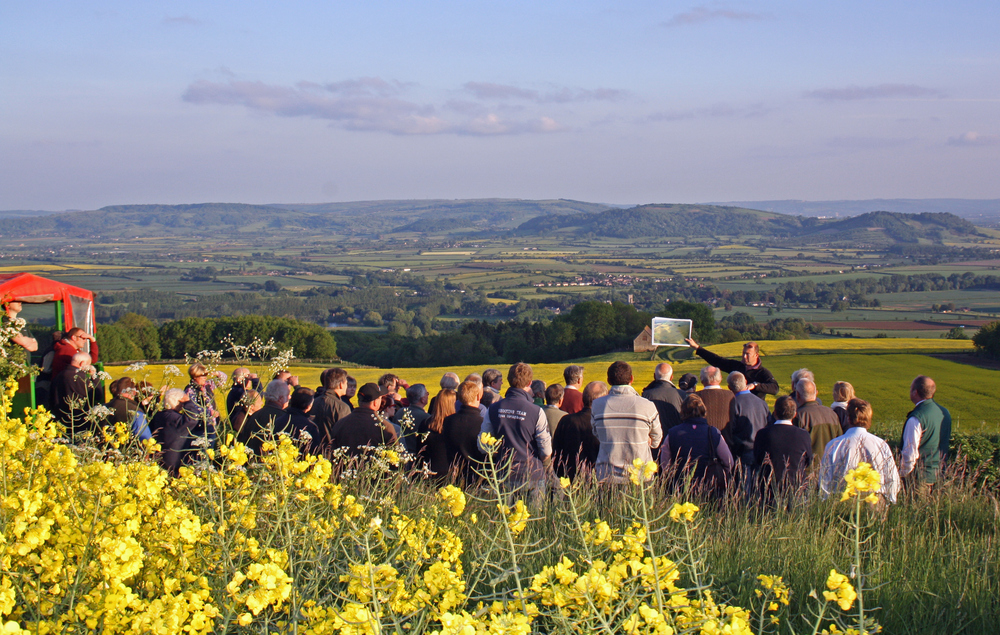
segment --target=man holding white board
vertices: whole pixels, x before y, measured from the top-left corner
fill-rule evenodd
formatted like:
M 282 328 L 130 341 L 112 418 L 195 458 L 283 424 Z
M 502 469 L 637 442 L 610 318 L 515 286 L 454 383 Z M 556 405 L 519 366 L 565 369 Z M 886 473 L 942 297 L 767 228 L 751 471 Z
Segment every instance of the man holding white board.
M 759 348 L 757 342 L 747 342 L 743 348 L 742 360 L 738 361 L 724 358 L 709 351 L 702 347 L 690 337 L 684 339 L 688 345 L 695 349 L 696 354 L 710 364 L 728 373 L 739 372 L 743 374 L 747 381 L 747 389 L 763 400 L 767 394 L 776 395 L 779 387 L 777 382 L 772 373 L 761 365 L 759 354 Z

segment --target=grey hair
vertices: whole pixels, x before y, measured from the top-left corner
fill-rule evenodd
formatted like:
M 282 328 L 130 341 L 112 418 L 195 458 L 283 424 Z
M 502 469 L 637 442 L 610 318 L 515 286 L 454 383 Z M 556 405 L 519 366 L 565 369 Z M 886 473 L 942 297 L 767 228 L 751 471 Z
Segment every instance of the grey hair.
M 673 374 L 673 367 L 668 363 L 659 363 L 654 369 L 654 379 L 659 380 L 664 380 L 669 381 Z
M 479 386 L 483 386 L 483 380 L 481 376 L 477 373 L 470 373 L 465 379 L 464 381 L 473 383 Z
M 745 376 L 741 372 L 735 371 L 728 375 L 727 379 L 727 383 L 730 389 L 734 392 L 740 392 L 746 389 L 747 383 Z
M 817 394 L 817 389 L 814 381 L 808 378 L 802 378 L 797 381 L 795 385 L 796 394 L 805 401 L 815 401 Z
M 484 385 L 492 386 L 498 380 L 502 380 L 503 376 L 501 372 L 494 368 L 487 368 L 482 374 Z
M 721 385 L 721 371 L 719 368 L 712 366 L 703 367 L 700 372 L 701 383 L 704 385 Z
M 546 384 L 544 381 L 536 379 L 531 382 L 530 388 L 534 396 L 544 399 L 545 396 Z
M 443 376 L 440 382 L 440 387 L 443 389 L 452 390 L 456 390 L 461 382 L 457 373 L 451 372 L 446 372 Z
M 234 370 L 232 376 L 233 384 L 238 383 L 244 378 L 250 375 L 250 370 L 245 367 L 241 367 Z
M 290 390 L 288 384 L 283 380 L 276 379 L 269 382 L 266 387 L 264 393 L 264 398 L 266 402 L 271 402 L 280 403 L 287 402 L 290 394 Z
M 791 376 L 791 380 L 793 387 L 802 379 L 807 379 L 815 383 L 815 378 L 813 372 L 806 368 L 802 368 L 793 372 Z
M 164 395 L 164 407 L 168 410 L 174 410 L 181 402 L 186 393 L 181 389 L 174 388 L 166 391 Z
M 567 385 L 579 385 L 582 381 L 584 371 L 584 367 L 580 365 L 568 365 L 563 372 L 564 379 Z
M 420 383 L 409 386 L 406 390 L 406 395 L 411 405 L 417 403 L 429 394 L 425 385 Z

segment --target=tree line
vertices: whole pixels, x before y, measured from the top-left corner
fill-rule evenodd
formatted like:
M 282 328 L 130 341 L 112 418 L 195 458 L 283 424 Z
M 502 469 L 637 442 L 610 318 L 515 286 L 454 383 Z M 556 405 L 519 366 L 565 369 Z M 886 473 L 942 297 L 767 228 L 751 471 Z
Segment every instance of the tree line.
M 279 349 L 292 348 L 298 358 L 331 359 L 337 358 L 337 344 L 332 334 L 320 325 L 289 318 L 266 316 L 247 316 L 212 318 L 193 317 L 167 322 L 157 328 L 148 318 L 135 314 L 127 314 L 112 324 L 98 324 L 97 333 L 101 361 L 110 362 L 141 360 L 179 359 L 188 354 L 193 355 L 203 350 L 218 350 L 224 348 L 223 342 L 230 338 L 235 344 L 248 344 L 256 338 L 265 342 L 273 338 Z

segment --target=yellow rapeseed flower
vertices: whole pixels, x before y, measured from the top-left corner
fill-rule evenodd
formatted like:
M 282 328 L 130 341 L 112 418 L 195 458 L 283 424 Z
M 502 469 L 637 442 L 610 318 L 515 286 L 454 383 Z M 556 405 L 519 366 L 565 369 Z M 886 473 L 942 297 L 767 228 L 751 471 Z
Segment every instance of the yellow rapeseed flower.
M 694 520 L 695 514 L 699 511 L 699 507 L 689 502 L 681 504 L 676 502 L 669 512 L 669 516 L 672 521 L 679 523 L 683 521 L 690 522 Z
M 480 446 L 488 453 L 492 454 L 494 452 L 499 448 L 500 440 L 493 436 L 491 433 L 480 433 L 479 442 Z
M 845 476 L 846 487 L 840 501 L 846 501 L 853 497 L 868 493 L 864 501 L 875 505 L 878 501 L 877 493 L 881 487 L 882 477 L 880 473 L 872 468 L 868 462 L 860 462 L 856 468 L 849 470 Z
M 510 529 L 515 535 L 521 533 L 527 527 L 527 522 L 530 518 L 530 513 L 527 509 L 525 503 L 520 499 L 516 501 L 513 511 L 507 505 L 497 504 L 499 512 L 506 517 L 507 523 Z
M 636 485 L 649 481 L 656 473 L 658 467 L 655 461 L 644 461 L 640 458 L 636 458 L 631 465 L 627 469 L 631 482 Z
M 466 504 L 466 497 L 463 491 L 459 488 L 453 485 L 447 485 L 439 490 L 437 496 L 448 506 L 451 513 L 454 517 L 460 516 L 464 511 Z
M 842 610 L 846 611 L 850 609 L 857 597 L 856 591 L 850 583 L 848 578 L 842 574 L 838 573 L 835 569 L 831 569 L 826 585 L 829 590 L 823 592 L 824 598 L 830 602 L 836 602 Z

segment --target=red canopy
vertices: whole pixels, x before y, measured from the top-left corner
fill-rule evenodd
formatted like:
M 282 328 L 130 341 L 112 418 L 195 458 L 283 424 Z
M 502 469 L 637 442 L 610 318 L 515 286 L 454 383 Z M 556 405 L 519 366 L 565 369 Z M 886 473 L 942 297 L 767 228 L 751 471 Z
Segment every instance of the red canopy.
M 41 303 L 63 301 L 63 313 L 64 331 L 78 326 L 91 335 L 96 335 L 96 326 L 94 312 L 94 297 L 91 291 L 27 273 L 13 273 L 9 274 L 0 274 L 0 303 L 15 301 L 26 303 Z

